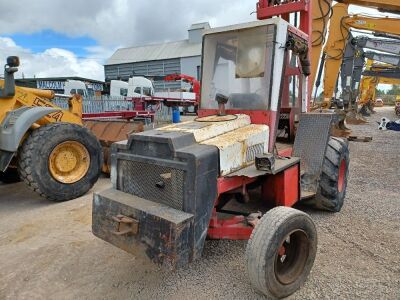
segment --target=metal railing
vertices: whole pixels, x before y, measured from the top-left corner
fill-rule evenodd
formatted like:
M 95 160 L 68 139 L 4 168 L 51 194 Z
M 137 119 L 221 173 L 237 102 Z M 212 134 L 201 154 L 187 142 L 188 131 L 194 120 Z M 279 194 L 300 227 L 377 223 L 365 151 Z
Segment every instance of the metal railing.
M 95 113 L 121 111 L 133 110 L 134 109 L 132 101 L 123 99 L 118 99 L 106 97 L 107 98 L 101 98 L 96 97 L 92 98 L 87 98 L 83 99 L 83 113 Z M 64 98 L 59 98 L 55 97 L 57 98 L 52 99 L 52 103 L 64 109 L 68 109 L 68 100 Z
M 92 113 L 113 112 L 134 110 L 134 106 L 132 100 L 125 100 L 124 97 L 118 97 L 102 96 L 100 97 L 92 97 L 83 99 L 83 113 L 87 114 Z M 154 123 L 157 125 L 167 124 L 172 122 L 172 108 L 164 105 L 161 102 L 159 105 L 155 105 L 151 106 L 150 110 L 154 111 Z M 61 97 L 56 97 L 50 101 L 63 109 L 68 110 L 68 99 Z

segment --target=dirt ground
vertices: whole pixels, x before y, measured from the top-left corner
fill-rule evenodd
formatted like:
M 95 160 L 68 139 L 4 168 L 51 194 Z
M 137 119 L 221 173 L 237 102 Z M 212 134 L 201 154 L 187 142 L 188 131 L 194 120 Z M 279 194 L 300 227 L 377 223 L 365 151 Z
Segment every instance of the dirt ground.
M 94 237 L 91 232 L 91 194 L 66 203 L 52 203 L 40 198 L 26 188 L 23 183 L 0 186 L 0 299 L 219 299 L 262 299 L 251 289 L 244 267 L 244 251 L 246 243 L 242 241 L 206 241 L 203 259 L 175 273 L 163 271 L 143 258 L 130 255 Z M 339 214 L 308 211 L 317 224 L 319 239 L 318 254 L 311 274 L 306 284 L 289 299 L 400 299 L 400 194 L 399 190 L 400 174 L 400 132 L 378 131 L 376 121 L 384 116 L 394 119 L 393 108 L 380 108 L 367 125 L 351 127 L 356 135 L 373 135 L 373 141 L 368 143 L 350 143 L 351 155 L 350 175 L 345 205 Z M 110 186 L 109 180 L 103 177 L 93 189 L 99 191 Z

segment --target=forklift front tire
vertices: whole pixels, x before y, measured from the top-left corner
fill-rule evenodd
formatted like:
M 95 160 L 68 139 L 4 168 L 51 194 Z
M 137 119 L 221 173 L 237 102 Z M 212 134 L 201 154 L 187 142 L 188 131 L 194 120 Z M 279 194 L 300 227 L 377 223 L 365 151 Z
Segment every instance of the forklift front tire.
M 317 249 L 317 234 L 315 226 L 310 217 L 305 213 L 295 209 L 286 207 L 276 207 L 265 214 L 254 229 L 246 248 L 246 256 L 247 270 L 252 286 L 260 293 L 268 297 L 275 298 L 282 298 L 290 295 L 300 288 L 307 278 L 313 265 Z
M 340 138 L 331 137 L 329 141 L 324 160 L 320 179 L 318 192 L 316 197 L 305 200 L 305 204 L 309 205 L 317 209 L 335 212 L 339 212 L 343 206 L 346 193 L 349 168 L 349 155 L 348 142 Z

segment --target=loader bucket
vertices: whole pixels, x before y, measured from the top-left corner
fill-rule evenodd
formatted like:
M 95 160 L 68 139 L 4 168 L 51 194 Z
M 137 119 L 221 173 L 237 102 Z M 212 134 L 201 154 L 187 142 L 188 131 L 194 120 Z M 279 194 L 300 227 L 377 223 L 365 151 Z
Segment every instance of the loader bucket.
M 95 135 L 100 142 L 103 149 L 104 161 L 102 169 L 103 172 L 109 174 L 111 169 L 110 152 L 110 147 L 112 143 L 128 139 L 128 136 L 133 133 L 140 132 L 144 131 L 144 126 L 142 122 L 129 121 L 113 120 L 87 120 L 89 121 L 84 121 L 84 125 Z

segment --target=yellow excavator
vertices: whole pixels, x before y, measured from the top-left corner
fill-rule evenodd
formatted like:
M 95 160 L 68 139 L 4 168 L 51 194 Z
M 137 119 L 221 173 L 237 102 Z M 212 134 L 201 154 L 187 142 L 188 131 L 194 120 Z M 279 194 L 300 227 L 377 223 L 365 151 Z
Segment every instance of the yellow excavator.
M 392 65 L 380 63 L 374 63 L 373 59 L 368 59 L 366 65 L 366 72 L 370 71 L 371 75 L 376 74 L 376 76 L 363 76 L 361 80 L 360 87 L 360 95 L 358 103 L 360 107 L 361 105 L 360 113 L 364 115 L 368 115 L 369 114 L 367 110 L 373 112 L 373 109 L 376 105 L 376 89 L 377 85 L 382 84 L 387 84 L 396 85 L 400 84 L 400 68 Z
M 69 110 L 63 110 L 55 105 L 50 100 L 56 95 L 51 91 L 26 88 L 15 86 L 14 73 L 18 71 L 19 57 L 12 56 L 7 58 L 4 72 L 4 80 L 0 80 L 0 168 L 2 179 L 6 177 L 17 170 L 20 178 L 33 190 L 42 196 L 53 201 L 63 201 L 73 199 L 84 194 L 92 187 L 99 177 L 103 161 L 102 151 L 100 143 L 90 130 L 84 127 L 82 120 L 82 97 L 75 95 L 66 98 L 69 104 Z
M 336 30 L 335 37 L 340 37 L 342 33 L 346 35 L 350 27 L 362 29 L 370 31 L 379 31 L 377 27 L 380 18 L 374 20 L 358 16 L 349 20 L 348 7 L 350 4 L 377 9 L 381 11 L 400 14 L 400 2 L 391 0 L 336 0 L 336 2 L 343 3 L 332 6 L 334 0 L 316 0 L 312 2 L 313 21 L 312 19 L 312 44 L 311 67 L 311 72 L 310 81 L 314 84 L 317 77 L 321 56 L 324 56 L 322 49 L 326 41 L 327 31 Z M 399 23 L 393 24 L 388 23 L 387 26 L 392 28 L 388 31 L 399 35 Z M 339 54 L 343 54 L 345 44 L 339 45 L 337 41 L 333 43 L 338 48 Z M 339 72 L 340 62 L 335 71 Z M 344 37 L 341 42 L 345 43 L 346 39 Z M 332 56 L 335 57 L 338 53 L 333 53 Z M 379 23 L 383 25 L 384 22 Z
M 400 34 L 400 19 L 394 18 L 384 18 L 370 17 L 358 15 L 349 15 L 348 10 L 349 4 L 353 4 L 360 5 L 394 13 L 400 12 L 400 4 L 397 4 L 392 1 L 380 0 L 336 1 L 344 3 L 338 3 L 332 6 L 333 1 L 327 0 L 320 0 L 318 1 L 313 1 L 313 20 L 312 24 L 313 32 L 312 36 L 311 75 L 312 83 L 316 85 L 313 107 L 312 109 L 326 109 L 331 107 L 334 93 L 347 42 L 350 35 L 350 28 L 375 32 L 380 32 L 397 36 Z M 345 119 L 354 124 L 358 124 L 366 122 L 357 113 L 352 111 L 346 112 L 342 110 L 336 110 L 338 117 L 338 122 L 334 129 L 334 134 L 340 136 L 347 136 L 350 132 L 345 125 Z M 321 103 L 316 103 L 316 99 L 318 88 L 321 81 L 324 70 L 324 88 L 323 93 L 324 101 Z M 325 39 L 329 30 L 328 40 Z M 321 50 L 325 44 L 324 51 Z
M 365 76 L 362 78 L 361 85 L 361 90 L 359 103 L 362 107 L 366 106 L 367 107 L 373 107 L 378 106 L 374 103 L 376 103 L 376 88 L 379 84 L 400 85 L 400 79 L 398 78 L 376 77 L 369 76 Z
M 386 17 L 382 18 L 374 17 L 369 17 L 358 15 L 349 15 L 348 10 L 348 5 L 339 3 L 333 6 L 332 11 L 332 15 L 330 23 L 328 39 L 324 48 L 325 61 L 321 61 L 324 65 L 324 71 L 325 69 L 323 84 L 324 88 L 323 92 L 324 98 L 322 105 L 323 108 L 329 108 L 331 104 L 331 100 L 334 93 L 339 72 L 342 62 L 343 62 L 344 52 L 351 28 L 376 32 L 380 32 L 392 34 L 400 34 L 400 19 Z

